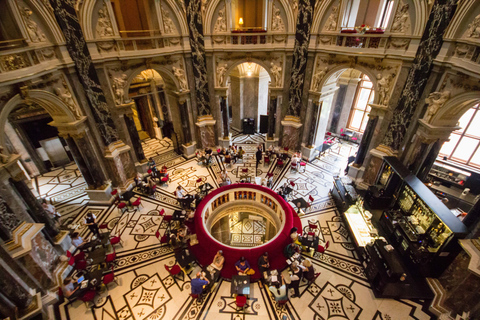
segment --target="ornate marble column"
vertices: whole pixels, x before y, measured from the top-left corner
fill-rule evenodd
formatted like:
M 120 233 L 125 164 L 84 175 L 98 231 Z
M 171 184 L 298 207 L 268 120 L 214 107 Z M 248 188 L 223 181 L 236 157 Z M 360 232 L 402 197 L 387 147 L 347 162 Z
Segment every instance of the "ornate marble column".
M 358 148 L 357 153 L 354 164 L 355 167 L 360 167 L 363 163 L 368 150 L 368 147 L 372 139 L 374 132 L 375 128 L 379 118 L 378 116 L 374 116 L 369 114 L 369 118 L 361 141 Z
M 44 209 L 37 198 L 33 194 L 28 186 L 24 180 L 24 175 L 18 175 L 10 179 L 10 181 L 22 198 L 27 206 L 32 217 L 37 223 L 41 223 L 45 225 L 45 231 L 47 235 L 51 238 L 52 242 L 59 233 L 59 230 L 54 221 Z
M 139 135 L 137 130 L 136 129 L 135 123 L 133 117 L 133 112 L 131 112 L 123 115 L 124 120 L 132 143 L 133 149 L 137 158 L 138 162 L 142 163 L 147 161 L 145 156 Z
M 215 88 L 216 98 L 219 104 L 219 108 L 222 116 L 222 138 L 218 139 L 220 147 L 228 148 L 230 144 L 230 134 L 229 113 L 227 103 L 227 92 L 228 88 L 217 87 Z
M 436 0 L 430 12 L 429 18 L 426 26 L 412 65 L 409 72 L 405 85 L 395 107 L 394 114 L 382 143 L 387 147 L 393 150 L 399 150 L 404 141 L 405 135 L 410 124 L 413 114 L 426 85 L 432 69 L 433 63 L 443 44 L 443 36 L 456 10 L 457 6 L 458 0 Z
M 0 259 L 0 291 L 3 295 L 17 307 L 21 309 L 27 308 L 31 303 L 33 299 L 33 293 L 34 293 L 18 275 L 12 267 L 16 264 L 14 260 L 10 258 L 7 253 L 7 255 L 2 255 L 2 259 Z M 10 265 L 4 259 L 8 259 L 14 265 Z M 0 250 L 4 252 L 4 248 L 0 248 Z
M 86 163 L 85 162 L 77 145 L 72 137 L 68 134 L 59 134 L 66 142 L 68 146 L 76 164 L 86 182 L 89 187 L 95 187 L 95 182 Z
M 295 40 L 293 55 L 293 59 L 289 92 L 289 102 L 287 114 L 295 117 L 299 117 L 302 106 L 303 89 L 305 80 L 305 74 L 307 63 L 308 53 L 308 49 L 310 38 L 310 30 L 312 23 L 315 5 L 316 0 L 298 0 L 298 12 L 297 16 Z
M 65 37 L 66 42 L 66 46 L 75 65 L 79 79 L 84 89 L 97 128 L 105 146 L 105 150 L 106 168 L 110 174 L 110 177 L 114 185 L 121 187 L 126 188 L 133 178 L 135 171 L 134 164 L 129 153 L 129 147 L 124 144 L 119 138 L 103 91 L 94 65 L 89 52 L 88 47 L 83 35 L 75 9 L 75 2 L 59 0 L 50 0 L 56 19 Z M 82 151 L 85 146 L 81 145 L 81 141 L 75 141 Z M 97 179 L 96 175 L 92 174 L 93 179 Z M 104 181 L 99 185 L 103 185 Z
M 271 145 L 278 146 L 278 138 L 279 134 L 276 132 L 277 124 L 277 117 L 280 117 L 281 109 L 281 97 L 283 93 L 283 88 L 279 87 L 269 87 L 269 94 L 268 117 L 268 129 L 266 143 L 267 149 Z
M 11 240 L 12 235 L 12 231 L 16 229 L 20 225 L 21 221 L 10 208 L 6 202 L 0 194 L 0 238 L 5 241 Z
M 185 0 L 186 14 L 189 31 L 189 37 L 192 53 L 192 61 L 195 86 L 196 101 L 198 110 L 198 117 L 197 121 L 201 120 L 200 118 L 211 114 L 210 102 L 208 88 L 206 60 L 202 18 L 202 0 Z
M 191 124 L 194 120 L 190 118 L 191 108 L 189 95 L 189 91 L 185 92 L 177 92 L 176 94 L 178 103 L 178 107 L 180 112 L 181 123 L 183 135 L 183 144 L 181 145 L 183 153 L 186 158 L 191 158 L 195 156 L 196 146 L 196 142 L 193 140 Z
M 317 133 L 319 118 L 319 114 L 321 107 L 321 103 L 318 99 L 309 99 L 309 105 L 307 109 L 307 113 L 309 120 L 305 119 L 305 122 L 308 127 L 307 137 L 306 144 L 302 144 L 302 156 L 304 160 L 310 161 L 314 158 L 315 154 L 315 142 Z

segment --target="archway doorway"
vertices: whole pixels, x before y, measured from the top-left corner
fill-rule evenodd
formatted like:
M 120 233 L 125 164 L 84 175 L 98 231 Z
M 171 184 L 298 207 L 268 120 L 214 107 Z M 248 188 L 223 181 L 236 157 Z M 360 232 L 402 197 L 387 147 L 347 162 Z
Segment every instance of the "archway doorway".
M 269 73 L 259 64 L 252 62 L 245 62 L 239 64 L 231 70 L 227 77 L 229 109 L 229 113 L 232 127 L 237 130 L 247 134 L 260 133 L 266 133 L 268 129 L 268 90 L 271 79 Z

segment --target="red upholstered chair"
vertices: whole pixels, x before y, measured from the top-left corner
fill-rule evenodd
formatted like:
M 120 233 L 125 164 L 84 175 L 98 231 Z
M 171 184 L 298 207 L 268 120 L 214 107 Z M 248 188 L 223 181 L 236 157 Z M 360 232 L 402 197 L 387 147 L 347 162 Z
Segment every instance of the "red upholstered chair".
M 297 163 L 292 162 L 291 165 L 291 171 L 294 170 L 296 170 L 298 173 L 297 164 Z
M 138 209 L 139 210 L 140 210 L 140 206 L 144 207 L 143 206 L 141 203 L 141 197 L 138 197 L 132 204 L 133 207 L 137 207 Z
M 293 189 L 294 186 L 295 188 L 295 183 L 292 181 L 290 181 L 289 183 Z
M 93 305 L 92 299 L 93 301 L 96 295 L 96 291 L 94 290 L 89 290 L 81 297 L 78 299 L 84 302 L 87 308 L 92 307 L 90 306 Z
M 68 262 L 69 266 L 74 266 L 75 264 L 75 258 L 72 256 L 71 256 Z
M 78 261 L 85 260 L 85 252 L 79 252 L 79 253 L 74 256 L 73 256 L 76 264 Z
M 317 251 L 323 254 L 328 248 L 329 246 L 329 241 L 327 241 L 325 245 L 326 246 L 318 245 L 318 247 Z
M 267 177 L 273 177 L 273 173 L 269 172 L 271 173 L 267 173 Z
M 198 299 L 199 295 L 200 294 L 194 294 L 192 293 L 189 295 L 193 298 L 191 299 Z
M 231 157 L 227 158 L 226 156 L 224 160 L 225 165 L 230 165 L 230 166 L 232 165 L 232 161 Z
M 111 193 L 111 194 L 114 198 L 115 202 L 119 201 L 120 199 L 120 195 L 117 189 L 114 189 Z
M 75 262 L 75 269 L 78 270 L 86 270 L 87 264 L 85 260 L 80 260 Z
M 162 236 L 160 236 L 160 232 L 158 230 L 155 234 L 156 238 L 160 241 L 160 244 L 165 245 L 163 244 L 168 244 L 169 240 L 169 237 L 165 234 Z
M 196 181 L 196 183 L 201 183 L 202 182 L 202 178 L 198 178 Z
M 314 202 L 314 198 L 310 195 L 309 194 L 309 199 L 310 205 Z
M 118 202 L 117 208 L 121 213 L 125 212 L 127 209 L 127 204 L 124 202 L 120 202 L 119 204 Z
M 236 309 L 238 310 L 240 307 L 245 313 L 245 309 L 247 306 L 247 297 L 243 295 L 237 295 L 236 298 L 235 303 L 236 301 Z
M 116 252 L 114 252 L 112 253 L 107 255 L 105 259 L 106 264 L 107 263 L 110 263 L 116 260 Z
M 269 165 L 270 163 L 270 157 L 266 156 L 264 156 L 264 163 L 265 165 Z
M 99 225 L 99 229 L 102 230 L 108 229 L 108 223 L 103 223 Z
M 119 244 L 123 247 L 122 241 L 120 236 L 115 236 L 111 238 L 110 239 L 110 244 L 113 245 Z
M 282 159 L 278 159 L 276 164 L 278 168 L 279 167 L 281 167 L 285 164 L 284 163 Z
M 182 271 L 182 270 L 179 265 L 176 264 L 171 267 L 165 264 L 164 266 L 165 268 L 169 273 L 174 278 L 178 277 Z M 183 279 L 177 278 L 181 280 Z
M 163 218 L 164 221 L 168 222 L 168 226 L 170 229 L 171 222 L 173 218 L 173 216 L 171 215 L 164 215 Z
M 165 210 L 163 208 L 161 211 L 160 209 L 159 215 L 162 216 L 165 214 Z
M 166 175 L 161 177 L 160 180 L 160 184 L 162 185 L 166 184 L 167 186 L 169 182 L 169 176 L 167 173 Z
M 147 173 L 151 175 L 152 174 L 152 170 L 150 168 L 149 170 L 148 168 Z
M 102 281 L 105 286 L 107 286 L 109 283 L 114 282 L 118 285 L 118 283 L 116 277 L 115 277 L 113 272 L 111 272 L 109 273 L 104 275 Z
M 301 161 L 300 164 L 299 171 L 300 169 L 302 170 L 298 172 L 305 172 L 306 170 L 306 162 Z
M 281 300 L 277 302 L 277 305 L 282 307 L 283 308 L 289 300 L 287 299 L 283 300 Z
M 68 258 L 72 257 L 72 253 L 68 250 L 66 252 L 67 259 Z

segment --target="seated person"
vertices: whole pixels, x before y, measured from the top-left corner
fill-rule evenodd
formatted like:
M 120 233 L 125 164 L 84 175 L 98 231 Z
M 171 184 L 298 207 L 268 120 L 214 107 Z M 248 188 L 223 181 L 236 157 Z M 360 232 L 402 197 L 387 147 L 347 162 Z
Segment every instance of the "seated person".
M 75 284 L 71 277 L 66 277 L 63 282 L 62 289 L 63 295 L 67 298 L 74 298 L 74 297 L 75 292 L 79 289 L 79 286 L 75 286 Z
M 156 178 L 158 174 L 158 170 L 156 166 L 156 163 L 152 157 L 150 157 L 148 162 L 147 165 L 149 170 L 151 170 L 151 174 L 153 178 Z
M 243 159 L 243 154 L 244 156 L 245 152 L 242 147 L 239 147 L 239 149 L 237 153 L 237 159 Z
M 298 232 L 298 228 L 294 227 L 290 230 L 290 235 L 292 242 L 300 245 L 301 244 L 299 236 L 297 230 Z
M 238 260 L 235 264 L 236 270 L 237 268 L 238 275 L 251 275 L 255 274 L 255 271 L 254 270 L 250 268 L 250 265 L 248 261 L 242 256 L 239 261 Z
M 191 293 L 199 295 L 203 293 L 205 286 L 207 286 L 209 284 L 209 280 L 200 272 L 199 271 L 196 275 L 196 278 L 192 279 L 191 282 Z
M 283 275 L 281 275 L 281 283 L 279 282 L 278 281 L 274 283 L 274 285 L 269 287 L 270 293 L 271 291 L 275 298 L 276 302 L 281 301 L 288 300 L 287 289 L 286 285 L 284 281 Z
M 205 149 L 205 154 L 207 155 L 211 155 L 213 151 L 212 150 L 212 149 L 208 147 L 206 148 Z
M 299 245 L 295 243 L 291 243 L 286 246 L 284 250 L 284 255 L 288 258 L 292 257 L 295 253 L 301 253 L 302 249 Z
M 270 267 L 268 256 L 268 252 L 265 252 L 258 260 L 258 266 L 259 270 L 263 275 L 263 272 L 268 271 Z
M 299 216 L 304 216 L 305 214 L 306 213 L 302 210 L 301 205 L 301 203 L 299 202 L 297 202 L 296 207 L 297 205 L 297 209 L 296 211 L 298 216 L 301 217 Z
M 203 162 L 205 159 L 205 154 L 201 151 L 200 151 L 196 153 L 197 157 L 197 161 L 199 162 Z
M 272 155 L 273 155 L 274 151 L 273 145 L 270 145 L 268 149 L 266 150 L 266 154 L 270 159 Z
M 208 266 L 211 267 L 219 271 L 221 271 L 222 270 L 225 259 L 223 255 L 223 251 L 221 250 L 219 250 L 214 257 L 212 263 Z
M 185 204 L 186 197 L 186 193 L 184 189 L 180 186 L 182 185 L 178 185 L 175 191 L 175 194 L 178 201 L 182 206 Z
M 267 183 L 267 187 L 271 189 L 273 186 L 273 176 L 269 176 L 271 177 L 268 177 Z
M 306 258 L 302 263 L 301 265 L 304 267 L 303 272 L 303 279 L 307 281 L 313 281 L 315 277 L 315 271 L 310 259 L 308 258 Z
M 72 244 L 77 248 L 78 248 L 85 244 L 86 242 L 87 241 L 83 240 L 81 236 L 80 237 L 78 232 L 73 232 L 71 235 Z
M 147 180 L 147 194 L 152 195 L 154 192 L 154 186 L 156 186 L 156 184 L 152 178 L 151 180 L 150 176 Z
M 211 164 L 212 160 L 212 158 L 211 154 L 205 154 L 205 165 L 207 165 Z
M 230 164 L 232 160 L 232 159 L 231 155 L 229 151 L 227 151 L 225 157 L 224 161 L 226 164 Z
M 167 174 L 167 168 L 164 164 L 164 167 L 163 165 L 160 171 L 160 177 L 165 177 Z
M 136 177 L 134 178 L 135 186 L 136 187 L 141 187 L 142 185 L 142 181 L 143 177 L 141 173 L 137 173 Z

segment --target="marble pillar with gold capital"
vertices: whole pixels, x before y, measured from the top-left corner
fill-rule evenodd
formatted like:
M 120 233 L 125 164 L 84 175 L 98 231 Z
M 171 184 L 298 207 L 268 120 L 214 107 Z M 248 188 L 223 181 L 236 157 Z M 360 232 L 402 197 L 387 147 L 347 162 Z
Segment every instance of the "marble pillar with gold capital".
M 123 189 L 127 189 L 132 182 L 134 177 L 136 173 L 135 169 L 135 165 L 132 160 L 130 153 L 129 154 L 130 147 L 121 141 L 118 141 L 111 144 L 105 148 L 105 157 L 107 161 L 107 165 L 108 169 L 114 175 L 111 175 L 112 184 Z
M 283 127 L 282 146 L 291 150 L 296 151 L 299 142 L 300 132 L 300 128 L 302 124 L 299 117 L 287 115 L 281 123 Z
M 207 115 L 203 116 L 197 118 L 197 122 L 195 123 L 198 128 L 199 136 L 202 148 L 211 147 L 216 147 L 215 127 L 216 119 L 215 121 L 212 115 Z

